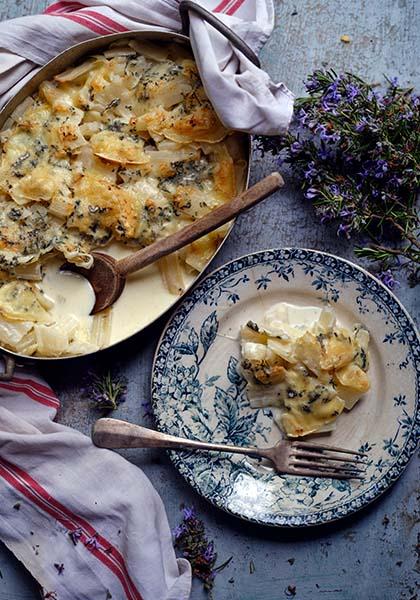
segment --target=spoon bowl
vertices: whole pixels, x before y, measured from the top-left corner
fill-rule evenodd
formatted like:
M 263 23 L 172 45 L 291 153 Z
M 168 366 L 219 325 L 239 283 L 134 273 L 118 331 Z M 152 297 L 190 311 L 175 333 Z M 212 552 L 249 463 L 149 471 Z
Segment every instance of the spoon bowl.
M 117 265 L 117 260 L 107 254 L 95 251 L 91 253 L 94 262 L 90 269 L 79 267 L 71 263 L 66 263 L 62 265 L 61 270 L 76 273 L 86 278 L 92 287 L 95 295 L 95 302 L 90 314 L 93 315 L 103 310 L 111 305 L 119 298 L 123 291 L 125 284 L 125 279 L 118 270 Z

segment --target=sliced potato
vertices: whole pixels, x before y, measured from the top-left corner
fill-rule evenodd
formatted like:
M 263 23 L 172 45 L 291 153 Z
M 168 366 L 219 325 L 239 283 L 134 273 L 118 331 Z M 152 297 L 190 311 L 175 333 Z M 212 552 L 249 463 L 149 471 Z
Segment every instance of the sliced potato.
M 355 364 L 351 363 L 335 372 L 335 377 L 340 384 L 356 392 L 364 393 L 368 391 L 370 387 L 369 379 L 365 371 Z
M 112 162 L 127 165 L 145 164 L 150 161 L 150 157 L 145 154 L 144 149 L 144 141 L 139 138 L 135 139 L 132 137 L 116 132 L 105 130 L 94 134 L 90 139 L 90 144 L 94 154 L 103 159 Z
M 40 293 L 33 284 L 26 281 L 16 280 L 5 284 L 0 287 L 0 314 L 7 319 L 14 321 L 29 321 L 45 323 L 51 321 L 51 317 L 40 301 L 39 296 Z
M 304 411 L 301 407 L 295 407 L 283 413 L 281 417 L 281 424 L 286 433 L 289 437 L 297 437 L 304 436 L 317 431 L 326 425 L 334 421 L 343 410 L 345 405 L 344 401 L 336 395 L 329 403 L 320 405 L 317 410 L 309 413 Z
M 321 364 L 324 358 L 324 354 L 322 346 L 318 338 L 313 334 L 308 331 L 297 340 L 295 353 L 298 360 L 300 360 L 312 373 L 318 374 L 323 367 Z

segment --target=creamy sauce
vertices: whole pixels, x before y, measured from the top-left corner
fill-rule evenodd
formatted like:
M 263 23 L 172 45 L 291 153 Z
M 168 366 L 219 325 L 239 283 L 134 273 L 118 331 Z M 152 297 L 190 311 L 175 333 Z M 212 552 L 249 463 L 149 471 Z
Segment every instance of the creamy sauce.
M 64 260 L 56 258 L 47 262 L 45 266 L 45 274 L 43 279 L 39 286 L 47 297 L 53 301 L 54 305 L 50 310 L 51 314 L 58 320 L 70 314 L 79 319 L 87 319 L 94 304 L 94 293 L 92 287 L 85 278 L 77 274 L 59 270 Z
M 180 298 L 169 292 L 163 282 L 157 264 L 152 264 L 138 272 L 130 275 L 127 279 L 123 293 L 112 308 L 112 319 L 110 343 L 116 343 L 132 335 L 152 322 Z M 107 249 L 108 253 L 118 260 L 134 252 L 134 248 L 128 248 L 122 244 L 114 243 Z M 185 287 L 190 286 L 194 280 L 194 276 L 184 274 Z
M 153 264 L 129 276 L 122 294 L 111 309 L 111 329 L 109 345 L 123 340 L 147 326 L 180 298 L 172 294 L 166 289 L 157 266 Z M 45 266 L 45 273 L 43 281 L 38 284 L 47 297 L 55 303 L 50 312 L 58 321 L 68 315 L 73 315 L 89 328 L 92 326 L 93 318 L 89 315 L 95 300 L 93 289 L 87 280 L 81 276 L 73 273 L 59 271 L 64 259 L 57 258 L 47 262 Z M 104 251 L 118 260 L 134 252 L 135 248 L 128 248 L 122 244 L 114 243 Z M 185 287 L 189 287 L 195 279 L 194 275 L 184 274 Z

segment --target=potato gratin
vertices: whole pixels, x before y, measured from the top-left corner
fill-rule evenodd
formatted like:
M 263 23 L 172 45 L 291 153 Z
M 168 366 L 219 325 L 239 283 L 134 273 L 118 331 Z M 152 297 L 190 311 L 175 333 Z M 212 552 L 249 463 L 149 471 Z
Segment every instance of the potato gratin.
M 369 333 L 362 325 L 354 325 L 352 331 L 338 325 L 331 308 L 296 307 L 283 302 L 275 305 L 265 313 L 261 325 L 250 321 L 241 329 L 242 371 L 248 383 L 247 392 L 252 408 L 272 407 L 275 422 L 292 438 L 316 432 L 324 432 L 333 429 L 334 422 L 345 407 L 349 411 L 370 386 L 367 372 L 369 365 L 368 351 Z
M 88 268 L 92 263 L 91 250 L 114 241 L 140 248 L 176 231 L 233 197 L 236 191 L 235 167 L 226 138 L 229 132 L 222 125 L 207 99 L 191 54 L 179 44 L 159 45 L 133 40 L 116 45 L 41 84 L 37 93 L 23 102 L 14 113 L 0 136 L 2 150 L 0 170 L 0 344 L 19 353 L 55 356 L 88 352 L 105 344 L 105 336 L 98 325 L 81 332 L 74 318 L 58 324 L 51 313 L 51 302 L 42 291 L 43 266 L 51 256 L 63 255 L 67 260 Z M 200 271 L 212 255 L 225 230 L 209 235 L 161 262 L 160 269 L 166 285 L 172 293 L 181 293 L 183 269 Z

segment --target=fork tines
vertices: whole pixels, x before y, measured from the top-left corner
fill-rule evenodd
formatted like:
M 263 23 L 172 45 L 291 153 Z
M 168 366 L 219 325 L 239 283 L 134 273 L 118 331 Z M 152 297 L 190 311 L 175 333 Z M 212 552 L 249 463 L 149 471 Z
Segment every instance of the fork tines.
M 295 441 L 291 443 L 291 448 L 289 458 L 290 465 L 302 475 L 327 477 L 347 479 L 353 478 L 364 479 L 367 464 L 362 460 L 368 456 L 361 452 L 346 449 L 333 446 L 320 445 L 308 442 Z
M 367 454 L 359 451 L 352 450 L 346 449 L 339 447 L 327 445 L 321 445 L 309 442 L 301 441 L 293 441 L 292 444 L 295 447 L 299 447 L 321 451 L 331 451 L 350 454 L 362 457 L 367 457 Z

